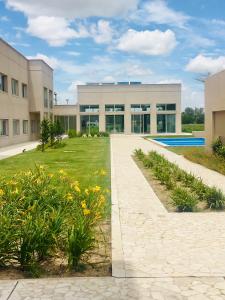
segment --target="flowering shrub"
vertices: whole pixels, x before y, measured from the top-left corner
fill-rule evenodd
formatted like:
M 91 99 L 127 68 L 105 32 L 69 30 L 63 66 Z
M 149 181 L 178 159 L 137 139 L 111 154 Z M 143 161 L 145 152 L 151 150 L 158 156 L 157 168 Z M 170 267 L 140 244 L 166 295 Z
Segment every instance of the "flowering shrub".
M 86 257 L 84 255 L 97 244 L 96 230 L 97 225 L 106 217 L 107 207 L 107 195 L 108 191 L 104 190 L 99 186 L 90 187 L 85 189 L 80 186 L 79 182 L 73 181 L 69 178 L 64 170 L 59 170 L 57 174 L 50 174 L 42 165 L 30 171 L 17 174 L 11 179 L 1 178 L 0 184 L 0 266 L 13 265 L 18 265 L 24 270 L 35 270 L 43 261 L 59 252 L 68 259 L 68 266 L 71 268 L 77 268 L 79 263 Z

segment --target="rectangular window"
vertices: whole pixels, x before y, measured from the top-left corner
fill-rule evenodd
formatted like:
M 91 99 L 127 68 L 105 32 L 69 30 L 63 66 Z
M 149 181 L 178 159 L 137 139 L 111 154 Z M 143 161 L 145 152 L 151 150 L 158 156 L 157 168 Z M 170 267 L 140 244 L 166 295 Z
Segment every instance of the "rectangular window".
M 112 133 L 123 133 L 124 131 L 124 115 L 106 115 L 106 131 Z
M 28 94 L 27 93 L 27 84 L 22 83 L 22 96 L 23 98 L 27 98 Z
M 157 132 L 160 133 L 175 133 L 176 131 L 176 115 L 174 114 L 158 114 L 157 117 Z
M 8 119 L 0 119 L 0 136 L 8 136 Z
M 134 112 L 146 112 L 150 111 L 150 104 L 131 104 L 131 111 Z
M 28 134 L 28 120 L 23 120 L 23 134 Z
M 119 112 L 124 111 L 124 105 L 122 104 L 112 104 L 108 105 L 105 105 L 105 111 L 108 112 Z
M 35 120 L 31 120 L 31 133 L 33 134 L 37 132 L 37 121 Z
M 19 135 L 20 133 L 20 121 L 19 120 L 15 120 L 14 118 L 13 123 L 13 135 Z
M 131 132 L 134 133 L 143 133 L 145 134 L 150 133 L 150 114 L 132 114 L 131 117 Z
M 170 104 L 158 104 L 156 105 L 157 111 L 172 111 L 176 110 L 176 104 L 172 104 L 174 103 Z
M 19 96 L 19 85 L 18 80 L 12 79 L 11 80 L 12 94 L 18 96 Z
M 99 116 L 97 115 L 81 115 L 80 118 L 80 124 L 81 132 L 89 134 L 94 134 L 99 132 Z
M 76 130 L 76 116 L 74 115 L 55 115 L 54 118 L 55 121 L 59 121 L 62 127 L 64 133 L 67 133 L 69 129 L 73 129 Z
M 7 76 L 4 74 L 0 73 L 0 91 L 7 92 L 8 90 L 8 83 Z
M 95 112 L 93 113 L 99 112 L 99 105 L 80 105 L 80 112 Z
M 44 89 L 44 108 L 48 108 L 48 90 L 45 86 Z
M 52 110 L 53 107 L 53 94 L 52 90 L 49 90 L 49 105 Z

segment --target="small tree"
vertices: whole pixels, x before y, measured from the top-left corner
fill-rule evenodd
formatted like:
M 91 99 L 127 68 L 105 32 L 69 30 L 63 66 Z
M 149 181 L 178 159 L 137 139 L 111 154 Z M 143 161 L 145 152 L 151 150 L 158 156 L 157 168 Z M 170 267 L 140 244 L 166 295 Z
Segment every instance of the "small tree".
M 54 124 L 55 128 L 55 135 L 58 140 L 60 140 L 61 135 L 64 133 L 64 130 L 59 120 L 56 120 L 55 124 L 54 122 L 55 126 Z
M 50 121 L 49 124 L 49 133 L 50 141 L 50 145 L 53 146 L 55 140 L 56 134 L 56 123 L 52 121 Z
M 43 119 L 42 123 L 41 121 L 40 130 L 41 128 L 40 135 L 41 146 L 42 152 L 43 152 L 45 148 L 45 146 L 48 142 L 49 138 L 49 121 L 47 119 Z

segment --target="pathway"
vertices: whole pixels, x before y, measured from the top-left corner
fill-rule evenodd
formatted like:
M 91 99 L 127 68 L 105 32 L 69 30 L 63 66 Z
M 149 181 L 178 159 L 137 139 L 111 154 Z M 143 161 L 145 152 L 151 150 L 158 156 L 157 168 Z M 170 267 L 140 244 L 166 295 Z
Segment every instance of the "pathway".
M 0 150 L 0 160 L 22 153 L 24 149 L 27 151 L 31 150 L 35 148 L 36 148 L 39 143 L 40 142 L 35 141 L 34 142 L 30 142 L 13 145 L 6 147 L 1 147 Z
M 176 300 L 225 299 L 225 213 L 206 213 L 186 214 L 168 213 L 163 206 L 131 157 L 134 149 L 141 148 L 145 151 L 154 150 L 164 154 L 168 159 L 177 163 L 181 167 L 203 178 L 205 182 L 222 187 L 225 180 L 223 176 L 189 162 L 181 157 L 137 136 L 112 136 L 111 143 L 112 191 L 112 267 L 113 277 L 101 278 L 73 278 L 8 281 L 0 282 L 0 299 L 20 300 L 25 299 L 77 299 L 81 300 L 96 299 L 135 299 Z

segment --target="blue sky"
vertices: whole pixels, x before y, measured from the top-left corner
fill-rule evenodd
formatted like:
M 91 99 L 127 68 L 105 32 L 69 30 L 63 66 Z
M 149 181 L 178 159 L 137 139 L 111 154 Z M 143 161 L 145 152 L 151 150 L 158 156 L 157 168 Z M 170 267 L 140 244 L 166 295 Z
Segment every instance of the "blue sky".
M 181 82 L 183 87 L 182 98 L 182 106 L 203 106 L 203 84 L 195 79 L 225 69 L 225 0 L 191 0 L 187 1 L 173 0 L 148 0 L 144 1 L 132 0 L 116 0 L 112 1 L 100 0 L 47 0 L 32 1 L 28 0 L 0 0 L 0 36 L 22 53 L 29 58 L 42 58 L 54 68 L 55 75 L 54 84 L 60 102 L 64 104 L 67 97 L 73 104 L 76 100 L 76 85 L 80 83 L 102 81 L 141 81 L 145 83 L 162 83 Z

